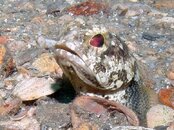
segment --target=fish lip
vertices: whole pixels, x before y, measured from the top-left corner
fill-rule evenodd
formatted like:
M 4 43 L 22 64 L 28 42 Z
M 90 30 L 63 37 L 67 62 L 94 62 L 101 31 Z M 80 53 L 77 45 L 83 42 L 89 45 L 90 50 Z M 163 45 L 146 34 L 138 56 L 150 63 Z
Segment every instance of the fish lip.
M 78 56 L 80 59 L 80 56 L 73 50 L 65 45 L 61 44 L 57 44 L 59 45 L 55 45 L 56 50 L 59 49 L 64 50 L 73 54 L 74 55 Z
M 56 57 L 56 59 L 59 65 L 61 66 L 65 65 L 66 66 L 63 62 L 65 62 L 72 66 L 75 71 L 77 76 L 84 82 L 89 85 L 96 88 L 99 84 L 94 74 L 88 67 L 84 61 L 75 51 L 64 45 L 57 45 L 56 48 L 56 53 L 55 51 Z

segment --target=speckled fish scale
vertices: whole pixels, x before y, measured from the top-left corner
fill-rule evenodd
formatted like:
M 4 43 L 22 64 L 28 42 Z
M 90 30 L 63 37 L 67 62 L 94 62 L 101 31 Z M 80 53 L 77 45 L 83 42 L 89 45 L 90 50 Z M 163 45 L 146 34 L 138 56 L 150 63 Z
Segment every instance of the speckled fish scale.
M 69 26 L 69 30 L 59 41 L 56 46 L 56 58 L 58 63 L 67 77 L 69 78 L 72 84 L 77 92 L 82 94 L 102 97 L 120 102 L 128 106 L 134 110 L 139 114 L 138 116 L 144 120 L 146 112 L 150 105 L 148 104 L 149 96 L 143 89 L 144 86 L 137 80 L 135 80 L 135 74 L 138 78 L 137 65 L 133 56 L 129 54 L 128 48 L 125 42 L 118 36 L 114 32 L 108 31 L 106 26 L 102 25 L 94 25 L 90 26 L 85 24 L 78 26 Z

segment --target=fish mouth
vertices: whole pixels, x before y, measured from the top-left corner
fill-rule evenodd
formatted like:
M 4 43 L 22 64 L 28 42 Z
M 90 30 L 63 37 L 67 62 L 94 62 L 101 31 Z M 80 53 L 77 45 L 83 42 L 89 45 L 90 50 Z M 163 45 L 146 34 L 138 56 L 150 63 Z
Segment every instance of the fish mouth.
M 73 73 L 73 76 L 78 76 L 78 78 L 79 78 L 88 85 L 90 85 L 92 87 L 98 88 L 98 86 L 101 86 L 98 82 L 95 76 L 95 75 L 89 68 L 84 61 L 80 55 L 81 54 L 76 53 L 75 50 L 72 49 L 64 45 L 57 45 L 55 46 L 56 50 L 55 55 L 56 53 L 56 59 L 58 63 L 67 77 L 72 78 L 71 76 L 72 76 L 69 72 Z

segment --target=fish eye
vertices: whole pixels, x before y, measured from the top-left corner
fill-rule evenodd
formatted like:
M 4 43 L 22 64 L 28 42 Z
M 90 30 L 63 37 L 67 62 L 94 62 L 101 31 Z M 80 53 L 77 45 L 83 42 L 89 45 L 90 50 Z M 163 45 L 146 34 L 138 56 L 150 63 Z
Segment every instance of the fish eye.
M 97 34 L 93 36 L 90 41 L 90 45 L 94 46 L 95 47 L 102 47 L 104 43 L 104 38 L 102 34 Z

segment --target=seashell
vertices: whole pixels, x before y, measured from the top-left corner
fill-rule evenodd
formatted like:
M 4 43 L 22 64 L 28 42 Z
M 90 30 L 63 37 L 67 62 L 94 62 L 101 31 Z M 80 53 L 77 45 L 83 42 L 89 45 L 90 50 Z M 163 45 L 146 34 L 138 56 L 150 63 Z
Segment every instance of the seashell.
M 49 95 L 53 93 L 58 89 L 59 89 L 59 86 L 55 85 L 54 84 L 54 83 L 53 79 L 49 78 L 48 79 L 44 78 L 39 78 L 33 77 L 35 78 L 26 79 L 18 83 L 15 87 L 15 88 L 12 93 L 13 95 L 18 97 L 22 99 L 24 101 L 34 100 L 39 98 L 45 96 Z M 54 89 L 53 86 L 53 84 L 54 85 Z
M 101 129 L 102 126 L 101 125 L 99 120 L 102 120 L 102 125 L 106 123 L 107 118 L 111 119 L 112 118 L 107 116 L 109 115 L 112 115 L 114 111 L 116 112 L 124 113 L 124 115 L 127 119 L 128 122 L 132 125 L 137 126 L 139 125 L 139 121 L 137 116 L 136 115 L 132 110 L 121 104 L 114 101 L 107 100 L 102 98 L 89 96 L 79 96 L 74 100 L 72 105 L 71 108 L 71 115 L 72 125 L 74 129 L 78 128 L 77 130 L 92 128 L 93 129 Z M 96 123 L 93 119 L 92 121 L 92 115 L 98 115 L 98 120 Z M 87 116 L 86 115 L 85 117 L 85 113 L 90 113 L 90 115 L 89 120 Z M 115 117 L 114 120 L 116 120 Z M 97 127 L 101 126 L 100 127 L 100 128 Z M 84 117 L 86 118 L 83 118 Z

